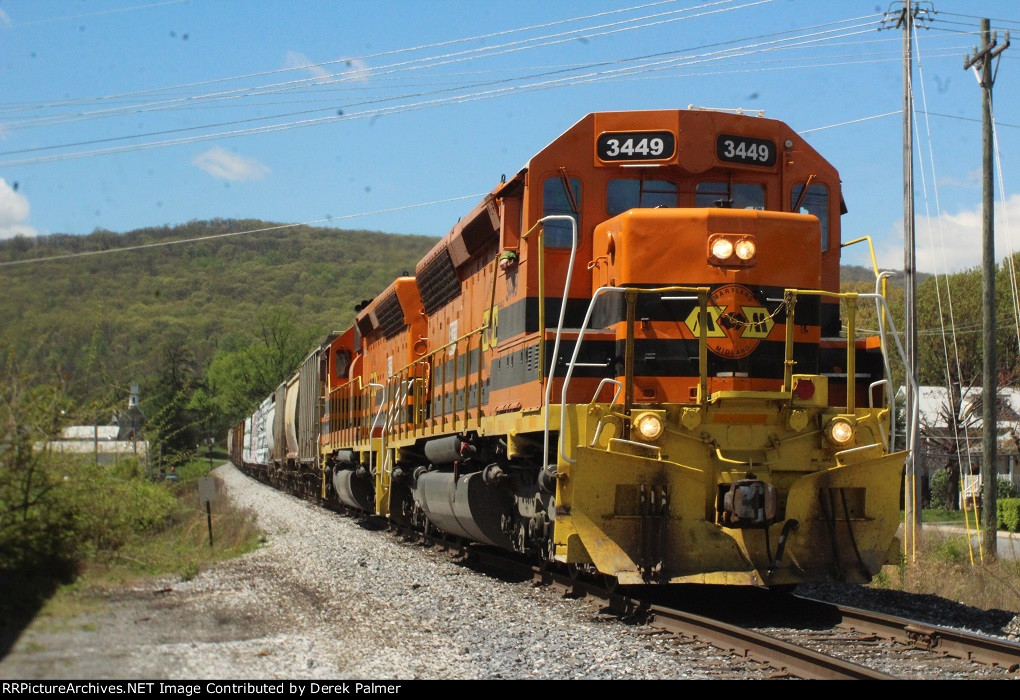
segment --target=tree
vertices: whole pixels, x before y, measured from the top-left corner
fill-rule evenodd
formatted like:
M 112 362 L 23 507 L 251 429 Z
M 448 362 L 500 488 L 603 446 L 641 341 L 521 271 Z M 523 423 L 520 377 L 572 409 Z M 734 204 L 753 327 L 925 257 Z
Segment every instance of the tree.
M 944 493 L 944 503 L 940 505 L 948 510 L 957 510 L 959 499 L 960 461 L 961 441 L 982 417 L 979 409 L 975 414 L 972 403 L 963 404 L 960 382 L 950 382 L 947 400 L 940 405 L 935 421 L 921 421 L 920 433 L 929 446 L 933 446 L 946 456 L 944 466 L 948 479 Z M 968 393 L 973 388 L 969 386 Z
M 969 434 L 978 445 L 983 426 L 979 426 L 982 416 L 983 399 L 979 388 L 975 388 L 976 377 L 963 391 L 959 382 L 950 382 L 946 400 L 939 406 L 936 419 L 927 421 L 922 419 L 919 432 L 929 445 L 937 448 L 945 457 L 944 468 L 948 477 L 942 506 L 948 510 L 958 510 L 961 456 Z M 1001 393 L 996 396 L 999 416 L 1008 405 Z
M 63 473 L 44 445 L 60 432 L 62 418 L 69 404 L 58 382 L 30 378 L 18 367 L 9 351 L 0 347 L 0 571 L 31 568 L 39 564 L 60 560 L 73 543 L 70 526 L 76 516 L 62 497 Z
M 300 326 L 293 320 L 293 315 L 280 308 L 272 308 L 259 313 L 249 335 L 229 343 L 215 355 L 205 373 L 202 387 L 195 393 L 193 406 L 209 417 L 207 422 L 213 435 L 220 435 L 246 415 L 250 415 L 261 401 L 271 394 L 284 379 L 291 375 L 312 350 L 316 340 L 324 334 L 316 327 Z
M 199 418 L 191 408 L 191 400 L 197 385 L 193 354 L 189 347 L 178 341 L 172 341 L 164 347 L 162 355 L 163 361 L 155 385 L 149 388 L 146 414 L 148 418 L 147 432 L 154 446 L 160 455 L 173 463 L 186 461 L 194 452 L 202 437 Z

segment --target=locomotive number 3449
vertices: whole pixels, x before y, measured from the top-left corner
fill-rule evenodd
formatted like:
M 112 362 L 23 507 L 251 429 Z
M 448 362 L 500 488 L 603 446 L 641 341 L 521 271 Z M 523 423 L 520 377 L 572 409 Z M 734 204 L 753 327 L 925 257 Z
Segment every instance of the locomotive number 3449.
M 668 131 L 654 131 L 652 132 L 607 132 L 600 135 L 597 141 L 597 157 L 603 161 L 621 161 L 666 160 L 673 156 L 675 149 L 675 138 L 673 133 Z
M 776 148 L 774 143 L 770 140 L 724 134 L 718 136 L 716 144 L 716 155 L 720 161 L 772 167 L 776 161 Z

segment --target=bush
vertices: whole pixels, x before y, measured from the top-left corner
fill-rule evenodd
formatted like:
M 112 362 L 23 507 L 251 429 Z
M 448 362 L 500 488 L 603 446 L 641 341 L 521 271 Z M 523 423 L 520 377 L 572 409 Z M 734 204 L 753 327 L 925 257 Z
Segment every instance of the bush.
M 151 482 L 140 474 L 141 469 L 130 464 L 110 468 L 92 463 L 81 463 L 71 470 L 63 494 L 75 511 L 75 529 L 79 556 L 91 556 L 101 551 L 115 550 L 124 545 L 132 535 L 155 529 L 167 521 L 176 500 L 166 485 Z
M 933 508 L 944 508 L 949 494 L 949 474 L 947 470 L 943 469 L 939 469 L 931 475 L 929 484 L 930 488 L 930 503 Z
M 1020 498 L 1006 498 L 997 501 L 997 513 L 998 529 L 1005 530 L 1012 532 L 1020 532 Z
M 1010 499 L 1017 498 L 1019 495 L 1015 486 L 1009 479 L 997 479 L 997 498 L 1002 499 Z
M 960 564 L 965 562 L 968 549 L 967 540 L 962 537 L 954 537 L 950 536 L 937 543 L 931 553 L 936 560 L 950 564 Z

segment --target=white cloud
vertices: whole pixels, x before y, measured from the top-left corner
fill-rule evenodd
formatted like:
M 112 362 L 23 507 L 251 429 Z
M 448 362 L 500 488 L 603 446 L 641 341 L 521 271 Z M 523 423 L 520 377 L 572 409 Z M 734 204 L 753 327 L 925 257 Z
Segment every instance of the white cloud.
M 365 61 L 359 58 L 346 59 L 343 64 L 347 69 L 343 74 L 347 77 L 362 82 L 367 82 L 370 74 L 370 69 Z
M 982 246 L 982 210 L 979 202 L 973 208 L 936 217 L 917 216 L 915 220 L 916 260 L 917 269 L 924 272 L 951 273 L 975 267 L 981 264 Z M 1000 263 L 1011 251 L 1020 253 L 1020 194 L 1015 194 L 1006 199 L 1005 207 L 998 197 L 995 204 L 995 259 Z M 890 234 L 884 243 L 878 245 L 877 255 L 881 266 L 885 269 L 903 269 L 902 221 L 890 230 Z
M 957 187 L 970 190 L 980 190 L 982 186 L 982 171 L 979 169 L 974 169 L 966 173 L 964 179 L 949 176 L 939 177 L 937 183 L 939 187 Z
M 0 26 L 8 27 L 13 26 L 9 16 L 3 9 L 0 9 Z
M 234 181 L 261 179 L 271 172 L 270 168 L 254 159 L 245 157 L 218 146 L 210 149 L 198 155 L 192 160 L 192 164 L 214 177 Z
M 293 51 L 288 51 L 285 57 L 285 67 L 292 69 L 303 68 L 309 71 L 313 77 L 320 78 L 326 78 L 331 75 L 322 65 L 312 65 L 313 61 L 304 54 Z
M 0 239 L 13 237 L 18 235 L 31 236 L 37 235 L 36 229 L 24 223 L 29 218 L 30 208 L 28 199 L 8 185 L 4 179 L 0 177 Z
M 293 69 L 306 69 L 313 77 L 324 81 L 342 79 L 349 79 L 361 82 L 367 82 L 370 72 L 368 65 L 361 58 L 342 59 L 323 65 L 315 65 L 313 61 L 303 53 L 292 51 L 288 51 L 285 57 L 285 67 Z

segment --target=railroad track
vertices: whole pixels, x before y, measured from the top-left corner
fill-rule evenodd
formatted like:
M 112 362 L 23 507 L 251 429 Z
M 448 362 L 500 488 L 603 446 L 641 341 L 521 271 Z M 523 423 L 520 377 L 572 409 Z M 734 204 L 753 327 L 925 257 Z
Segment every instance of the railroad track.
M 605 604 L 606 610 L 622 619 L 646 624 L 650 634 L 668 635 L 678 643 L 707 645 L 775 669 L 773 676 L 809 679 L 875 679 L 969 677 L 1017 678 L 1020 667 L 1020 644 L 996 638 L 788 594 L 780 594 L 758 589 L 748 591 L 754 600 L 720 612 L 717 596 L 701 586 L 678 595 L 655 588 L 644 591 L 626 591 L 606 581 L 589 578 L 579 572 L 538 565 L 520 555 L 479 545 L 466 545 L 456 538 L 444 539 L 439 532 L 424 536 L 417 531 L 395 529 L 390 522 L 341 507 L 334 510 L 362 520 L 380 530 L 389 529 L 402 539 L 444 548 L 474 568 L 554 587 L 571 596 L 592 598 Z M 773 621 L 781 621 L 782 627 L 746 619 L 767 608 L 773 611 Z M 701 613 L 690 610 L 692 597 L 703 598 L 692 607 L 703 609 Z M 956 660 L 957 666 L 947 669 L 947 659 Z
M 841 619 L 840 626 L 849 629 L 890 639 L 900 643 L 955 658 L 1001 668 L 1011 673 L 1020 671 L 1020 644 L 1009 642 L 996 638 L 942 627 L 850 607 L 837 606 Z
M 623 591 L 578 573 L 534 565 L 518 557 L 480 547 L 461 547 L 455 543 L 442 543 L 486 568 L 497 569 L 522 578 L 530 577 L 538 584 L 554 586 L 569 595 L 594 598 L 619 617 L 648 624 L 651 634 L 668 634 L 680 644 L 707 644 L 738 657 L 774 667 L 774 677 L 794 677 L 808 679 L 880 679 L 948 677 L 979 677 L 1016 678 L 1020 665 L 1020 644 L 892 616 L 790 595 L 758 591 L 761 601 L 753 605 L 775 605 L 778 617 L 794 621 L 793 626 L 774 627 L 734 622 L 752 611 L 730 610 L 728 615 L 702 614 L 683 609 L 676 601 L 654 602 L 639 591 Z

